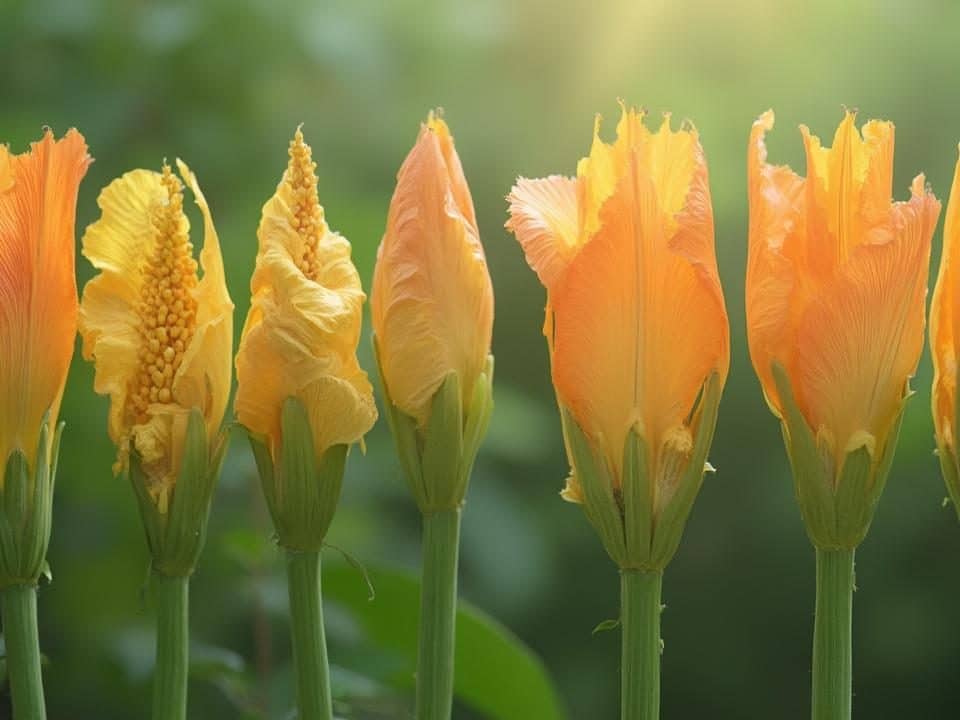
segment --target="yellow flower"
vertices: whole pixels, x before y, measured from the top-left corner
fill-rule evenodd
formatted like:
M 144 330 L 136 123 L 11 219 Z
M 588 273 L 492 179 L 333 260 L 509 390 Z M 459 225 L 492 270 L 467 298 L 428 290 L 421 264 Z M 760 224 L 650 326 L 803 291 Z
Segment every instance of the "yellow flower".
M 264 205 L 258 233 L 259 248 L 251 284 L 252 300 L 236 360 L 238 389 L 235 406 L 239 421 L 250 431 L 267 439 L 274 461 L 281 445 L 281 409 L 286 398 L 300 399 L 309 417 L 315 453 L 319 458 L 332 445 L 356 443 L 372 426 L 377 416 L 369 380 L 357 362 L 356 351 L 361 332 L 363 293 L 357 272 L 351 261 L 349 241 L 329 229 L 318 200 L 316 166 L 298 128 L 289 150 L 289 164 L 273 197 Z
M 372 288 L 372 319 L 384 385 L 392 403 L 424 428 L 429 418 L 432 400 L 445 380 L 452 372 L 458 376 L 464 414 L 470 414 L 475 382 L 486 370 L 490 351 L 493 317 L 493 292 L 478 231 L 471 195 L 447 124 L 431 113 L 399 172 L 389 212 L 386 231 L 378 252 Z
M 956 167 L 945 219 L 943 250 L 939 272 L 932 298 L 930 313 L 930 333 L 934 370 L 932 397 L 933 418 L 941 463 L 950 493 L 956 508 L 960 514 L 960 468 L 958 464 L 957 435 L 958 426 L 957 409 L 958 349 L 960 347 L 960 279 L 957 266 L 960 261 L 960 160 Z
M 165 163 L 161 173 L 144 170 L 130 171 L 107 186 L 97 200 L 103 215 L 87 229 L 83 239 L 83 253 L 100 272 L 85 287 L 79 313 L 84 357 L 95 362 L 95 391 L 110 396 L 109 434 L 118 447 L 117 471 L 126 468 L 132 448 L 142 464 L 150 492 L 163 513 L 180 469 L 189 414 L 194 408 L 202 414 L 209 443 L 217 436 L 231 388 L 232 303 L 228 295 L 218 239 L 206 201 L 192 172 L 178 159 L 179 173 L 191 190 L 204 219 L 204 244 L 200 254 L 201 277 L 189 236 L 189 222 L 183 211 L 183 184 Z
M 668 116 L 656 133 L 645 128 L 642 113 L 624 107 L 613 144 L 600 140 L 598 117 L 590 155 L 579 162 L 576 178 L 553 176 L 539 180 L 520 179 L 508 197 L 511 217 L 508 224 L 547 290 L 545 333 L 549 346 L 553 380 L 559 403 L 572 422 L 565 423 L 566 440 L 574 469 L 563 497 L 585 503 L 593 521 L 603 510 L 590 498 L 595 473 L 605 476 L 596 491 L 609 500 L 614 532 L 604 536 L 611 554 L 621 564 L 663 564 L 664 555 L 651 559 L 648 534 L 622 558 L 622 514 L 631 528 L 635 522 L 628 507 L 642 485 L 648 515 L 660 516 L 679 493 L 684 509 L 676 511 L 681 526 L 700 482 L 719 397 L 727 373 L 729 358 L 729 329 L 714 253 L 713 222 L 706 163 L 696 130 L 687 126 L 673 132 Z M 645 462 L 625 467 L 635 437 L 645 446 Z M 581 434 L 590 447 L 591 461 L 585 461 L 578 451 Z M 671 530 L 671 544 L 680 535 Z
M 782 418 L 785 406 L 773 374 L 773 365 L 781 366 L 804 419 L 832 464 L 834 484 L 845 453 L 862 445 L 873 453 L 882 451 L 897 418 L 923 345 L 924 309 L 931 238 L 941 205 L 924 187 L 923 174 L 913 179 L 911 201 L 891 203 L 894 132 L 893 123 L 872 121 L 863 126 L 862 137 L 855 127 L 855 113 L 847 112 L 836 133 L 832 148 L 826 148 L 802 125 L 809 177 L 804 180 L 787 167 L 767 165 L 764 133 L 773 127 L 774 115 L 768 111 L 753 124 L 749 153 L 750 245 L 746 283 L 749 344 L 753 362 L 772 410 Z
M 30 152 L 14 156 L 5 145 L 0 145 L 0 462 L 5 464 L 12 451 L 21 450 L 32 467 L 36 458 L 43 419 L 48 412 L 52 437 L 72 353 L 77 323 L 77 293 L 75 277 L 74 238 L 75 211 L 79 184 L 91 162 L 83 136 L 73 129 L 57 142 L 48 129 L 40 141 L 32 144 Z M 4 478 L 0 471 L 0 488 Z

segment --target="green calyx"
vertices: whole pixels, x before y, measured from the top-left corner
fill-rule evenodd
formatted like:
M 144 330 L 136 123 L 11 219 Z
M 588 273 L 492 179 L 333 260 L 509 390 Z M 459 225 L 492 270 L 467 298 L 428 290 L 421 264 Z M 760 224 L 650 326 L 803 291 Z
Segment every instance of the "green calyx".
M 586 515 L 598 533 L 608 554 L 621 569 L 659 571 L 666 567 L 678 547 L 687 518 L 701 486 L 707 466 L 707 457 L 713 437 L 722 387 L 718 373 L 713 373 L 704 384 L 699 402 L 690 423 L 695 432 L 691 449 L 684 456 L 678 472 L 665 475 L 654 466 L 654 455 L 646 438 L 634 429 L 628 433 L 623 452 L 622 481 L 619 490 L 613 485 L 614 472 L 609 462 L 596 448 L 567 409 L 562 407 L 563 423 L 576 477 L 581 489 Z
M 379 359 L 379 350 L 374 336 L 374 352 L 377 359 L 386 415 L 406 479 L 422 513 L 428 514 L 460 508 L 463 503 L 474 461 L 488 427 L 493 408 L 492 391 L 494 360 L 489 355 L 483 372 L 475 379 L 468 406 L 464 407 L 461 389 L 461 379 L 455 371 L 449 372 L 433 397 L 429 419 L 424 427 L 419 427 L 416 420 L 399 409 L 392 402 Z
M 6 462 L 3 487 L 0 491 L 0 589 L 16 584 L 35 585 L 46 569 L 46 556 L 51 530 L 52 503 L 60 441 L 64 423 L 59 423 L 51 434 L 49 412 L 42 421 L 34 466 L 32 468 L 24 452 L 18 448 L 11 453 Z
M 331 446 L 318 458 L 314 448 L 313 436 L 307 411 L 299 399 L 292 397 L 285 399 L 281 412 L 281 441 L 275 462 L 265 438 L 248 432 L 267 504 L 273 520 L 279 545 L 292 552 L 316 552 L 320 550 L 336 509 L 340 494 L 348 447 L 345 443 Z
M 784 440 L 792 470 L 796 496 L 809 537 L 814 546 L 823 550 L 853 550 L 865 538 L 888 476 L 909 391 L 904 396 L 887 437 L 871 445 L 863 444 L 848 449 L 834 469 L 834 460 L 819 445 L 797 404 L 784 368 L 775 362 L 772 369 L 783 410 L 782 425 Z
M 131 451 L 129 463 L 125 471 L 133 487 L 143 522 L 154 572 L 170 577 L 185 577 L 192 574 L 204 545 L 211 501 L 229 440 L 227 432 L 221 433 L 214 447 L 209 446 L 204 419 L 199 409 L 193 408 L 189 415 L 180 470 L 166 512 L 161 512 L 150 493 L 148 481 L 136 452 Z

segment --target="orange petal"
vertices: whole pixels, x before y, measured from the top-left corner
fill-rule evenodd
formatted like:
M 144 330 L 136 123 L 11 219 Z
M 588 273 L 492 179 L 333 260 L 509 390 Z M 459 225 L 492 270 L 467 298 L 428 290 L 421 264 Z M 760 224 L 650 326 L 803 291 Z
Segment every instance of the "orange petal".
M 800 291 L 800 282 L 795 265 L 802 262 L 802 254 L 805 200 L 805 181 L 786 166 L 768 165 L 764 135 L 774 126 L 774 113 L 768 110 L 753 123 L 748 150 L 749 251 L 746 278 L 746 310 L 751 358 L 768 402 L 777 414 L 781 411 L 771 368 L 794 333 L 794 294 Z
M 906 388 L 905 384 L 916 368 L 923 343 L 924 308 L 931 237 L 939 214 L 939 202 L 923 189 L 922 175 L 914 181 L 912 200 L 892 206 L 892 241 L 883 244 L 859 244 L 841 268 L 835 282 L 825 286 L 807 308 L 798 327 L 795 364 L 788 369 L 800 407 L 812 428 L 832 441 L 834 450 L 842 450 L 863 430 L 882 440 L 891 426 Z
M 528 264 L 537 274 L 543 285 L 549 289 L 555 284 L 579 248 L 578 237 L 577 180 L 555 175 L 540 179 L 520 178 L 508 196 L 510 217 L 506 224 L 507 229 L 514 233 L 523 248 Z
M 934 374 L 932 397 L 933 415 L 938 442 L 954 449 L 954 435 L 957 426 L 956 407 L 958 343 L 960 343 L 960 282 L 960 179 L 960 161 L 957 162 L 945 219 L 943 248 L 938 277 L 931 302 L 930 315 L 930 328 Z
M 626 434 L 636 423 L 657 448 L 671 430 L 684 424 L 707 376 L 716 369 L 725 375 L 728 356 L 728 325 L 718 286 L 712 249 L 692 260 L 692 249 L 704 245 L 689 239 L 678 244 L 665 230 L 676 221 L 666 216 L 658 202 L 657 185 L 633 158 L 615 191 L 601 209 L 599 231 L 575 258 L 553 297 L 555 332 L 553 378 L 561 404 L 569 408 L 585 431 L 601 444 L 618 469 Z
M 74 225 L 78 186 L 91 162 L 83 136 L 72 129 L 58 142 L 49 130 L 23 155 L 11 155 L 6 148 L 0 148 L 0 462 L 5 462 L 10 452 L 19 447 L 31 460 L 35 456 L 40 422 L 48 409 L 55 423 L 76 333 L 78 300 L 75 279 Z

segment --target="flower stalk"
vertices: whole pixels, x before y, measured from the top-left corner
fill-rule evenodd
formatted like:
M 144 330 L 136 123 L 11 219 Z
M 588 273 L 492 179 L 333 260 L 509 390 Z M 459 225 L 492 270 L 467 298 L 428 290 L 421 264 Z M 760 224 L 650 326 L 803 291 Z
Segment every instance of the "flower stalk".
M 321 594 L 320 551 L 301 552 L 287 551 L 287 571 L 293 657 L 296 676 L 296 694 L 299 720 L 331 720 L 333 716 L 329 671 L 323 619 Z
M 854 587 L 854 549 L 816 549 L 817 578 L 816 591 L 816 609 L 813 648 L 812 720 L 849 720 L 851 716 L 852 694 L 852 598 Z
M 41 673 L 41 663 L 37 625 L 37 590 L 35 585 L 17 584 L 5 587 L 0 594 L 0 599 L 9 682 L 13 705 L 13 713 L 16 720 L 45 720 L 46 715 Z
M 621 620 L 622 642 L 621 677 L 621 720 L 655 720 L 659 717 L 660 695 L 660 627 L 662 571 L 621 570 Z
M 189 655 L 189 576 L 169 576 L 154 572 L 154 582 L 158 609 L 156 647 L 156 664 L 153 689 L 153 720 L 186 720 Z
M 423 515 L 423 556 L 416 692 L 416 720 L 447 720 L 451 717 L 453 691 L 458 558 L 461 510 L 453 509 Z

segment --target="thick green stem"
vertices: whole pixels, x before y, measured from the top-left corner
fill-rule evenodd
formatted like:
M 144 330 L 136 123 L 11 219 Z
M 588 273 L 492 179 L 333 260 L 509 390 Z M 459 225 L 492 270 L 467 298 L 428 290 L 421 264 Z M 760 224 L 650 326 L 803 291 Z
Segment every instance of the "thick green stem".
M 332 720 L 332 704 L 327 653 L 322 611 L 320 569 L 320 555 L 319 551 L 307 552 L 287 551 L 287 568 L 293 654 L 296 676 L 296 692 L 298 711 L 298 720 Z
M 156 651 L 156 663 L 153 692 L 153 720 L 186 720 L 189 655 L 189 628 L 188 624 L 189 610 L 189 576 L 169 576 L 158 573 L 154 575 L 158 608 Z
M 4 637 L 6 646 L 7 669 L 13 704 L 13 716 L 15 720 L 44 720 L 46 716 L 41 675 L 41 668 L 37 624 L 37 594 L 35 586 L 19 584 L 6 587 L 0 594 Z
M 828 550 L 816 549 L 817 578 L 815 623 L 813 652 L 812 703 L 812 720 L 849 720 L 851 716 L 852 672 L 852 597 L 854 582 L 854 550 Z
M 416 694 L 416 720 L 451 720 L 454 670 L 455 626 L 460 519 L 460 509 L 442 511 L 424 516 L 423 559 Z
M 662 571 L 621 570 L 621 613 L 622 647 L 621 674 L 621 720 L 656 720 L 659 716 L 660 694 L 660 626 Z

